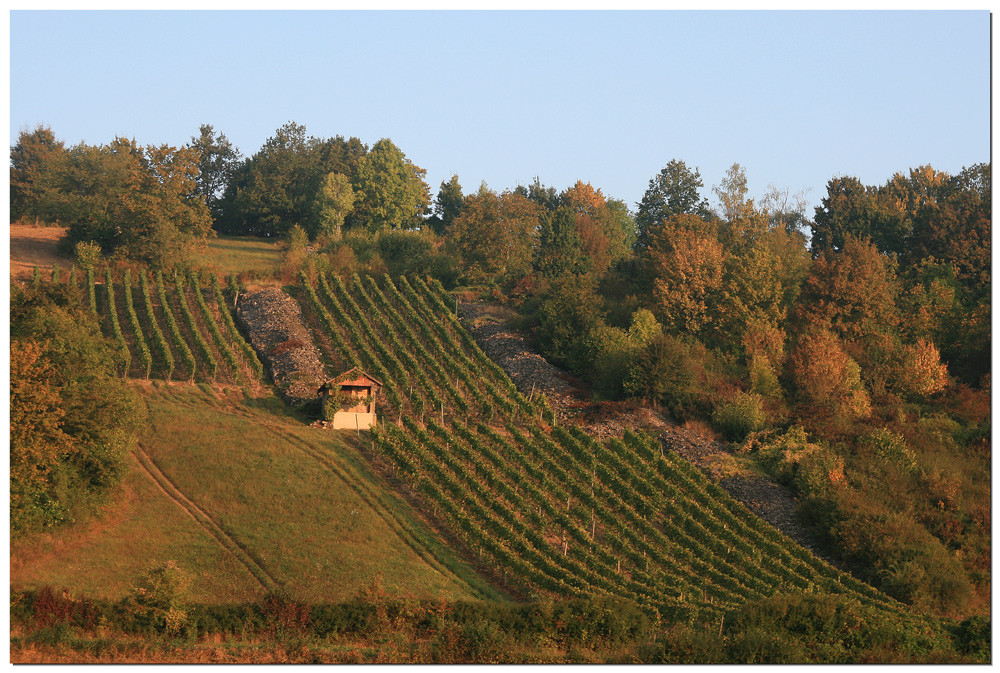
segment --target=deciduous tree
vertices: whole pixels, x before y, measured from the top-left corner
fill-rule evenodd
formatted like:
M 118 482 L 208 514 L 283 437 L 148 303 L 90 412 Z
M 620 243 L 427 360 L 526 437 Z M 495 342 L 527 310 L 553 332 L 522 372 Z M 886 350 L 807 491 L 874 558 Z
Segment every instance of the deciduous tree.
M 323 179 L 315 201 L 318 214 L 319 234 L 335 241 L 340 239 L 342 229 L 346 216 L 351 212 L 356 198 L 348 176 L 332 172 Z
M 353 182 L 354 191 L 357 197 L 355 206 L 357 218 L 371 231 L 412 228 L 418 225 L 429 209 L 430 201 L 429 189 L 424 180 L 426 171 L 416 166 L 389 139 L 385 138 L 376 143 L 358 165 Z
M 191 138 L 190 147 L 198 152 L 199 160 L 199 171 L 196 181 L 195 193 L 203 199 L 215 221 L 222 217 L 220 201 L 227 186 L 232 182 L 243 159 L 238 150 L 223 133 L 217 133 L 212 125 L 204 124 L 199 127 L 199 135 Z
M 60 186 L 65 174 L 67 155 L 63 142 L 57 139 L 49 127 L 39 125 L 32 131 L 21 130 L 17 143 L 11 148 L 10 163 L 10 216 L 12 221 L 22 218 L 29 218 L 35 221 L 57 222 L 62 214 L 58 208 Z
M 498 195 L 483 186 L 477 194 L 468 196 L 462 212 L 455 220 L 448 235 L 461 256 L 465 275 L 473 282 L 481 282 L 498 279 L 505 276 L 523 275 L 529 271 L 537 245 L 541 211 L 539 206 L 520 194 L 508 191 Z
M 636 225 L 637 229 L 636 248 L 643 251 L 648 245 L 652 230 L 669 217 L 680 214 L 692 214 L 704 218 L 710 218 L 709 203 L 700 195 L 699 190 L 704 186 L 697 168 L 692 170 L 681 160 L 673 159 L 656 175 L 651 179 L 642 199 L 637 205 Z

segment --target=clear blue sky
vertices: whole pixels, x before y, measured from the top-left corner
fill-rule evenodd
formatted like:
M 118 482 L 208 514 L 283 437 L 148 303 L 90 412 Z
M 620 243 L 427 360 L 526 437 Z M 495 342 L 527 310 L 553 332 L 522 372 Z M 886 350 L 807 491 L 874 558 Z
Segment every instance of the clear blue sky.
M 535 175 L 559 190 L 581 179 L 635 207 L 652 177 L 673 157 L 700 169 L 707 198 L 733 161 L 745 166 L 752 195 L 760 195 L 769 184 L 807 193 L 810 204 L 817 205 L 831 176 L 855 175 L 868 184 L 881 184 L 895 172 L 928 163 L 949 173 L 990 158 L 989 12 L 942 12 L 207 12 L 15 11 L 11 13 L 11 144 L 20 130 L 44 123 L 68 144 L 109 142 L 117 134 L 148 144 L 184 144 L 208 122 L 250 156 L 287 120 L 304 124 L 310 136 L 356 136 L 369 145 L 389 136 L 426 174 L 433 193 L 454 172 L 468 194 L 485 181 L 496 190 L 529 183 Z

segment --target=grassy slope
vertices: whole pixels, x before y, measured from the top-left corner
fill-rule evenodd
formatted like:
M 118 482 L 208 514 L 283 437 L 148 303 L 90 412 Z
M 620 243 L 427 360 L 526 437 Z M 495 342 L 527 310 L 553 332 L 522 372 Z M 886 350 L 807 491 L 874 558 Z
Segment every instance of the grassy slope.
M 219 236 L 208 241 L 204 250 L 193 254 L 192 263 L 194 267 L 214 272 L 222 278 L 232 273 L 251 272 L 266 275 L 272 274 L 278 270 L 281 262 L 281 251 L 278 243 L 272 239 L 232 236 Z
M 187 384 L 138 384 L 149 409 L 149 426 L 140 446 L 166 485 L 162 489 L 135 458 L 122 490 L 106 514 L 94 522 L 18 544 L 12 552 L 12 582 L 28 586 L 50 584 L 109 598 L 119 597 L 140 574 L 155 564 L 172 558 L 197 575 L 193 599 L 219 603 L 256 599 L 270 589 L 281 588 L 307 602 L 348 600 L 367 584 L 378 581 L 386 591 L 420 597 L 467 598 L 500 596 L 431 534 L 410 508 L 374 478 L 355 449 L 332 433 L 306 427 L 273 398 L 245 400 L 236 388 L 227 394 Z

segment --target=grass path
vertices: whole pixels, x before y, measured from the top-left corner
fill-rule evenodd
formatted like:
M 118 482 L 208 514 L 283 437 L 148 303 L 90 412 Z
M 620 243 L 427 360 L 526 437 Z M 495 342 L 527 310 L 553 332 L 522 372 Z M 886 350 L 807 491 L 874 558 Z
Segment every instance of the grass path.
M 500 594 L 483 579 L 469 570 L 441 540 L 436 538 L 426 523 L 418 518 L 415 512 L 370 470 L 365 460 L 355 448 L 342 439 L 338 442 L 329 441 L 334 437 L 345 437 L 345 434 L 305 427 L 280 416 L 266 415 L 242 404 L 225 399 L 194 399 L 185 393 L 171 396 L 173 404 L 195 411 L 209 406 L 224 413 L 244 419 L 247 424 L 262 427 L 321 466 L 337 481 L 348 487 L 417 557 L 445 578 L 466 587 L 474 596 L 481 598 L 500 598 Z M 360 440 L 348 433 L 354 442 Z

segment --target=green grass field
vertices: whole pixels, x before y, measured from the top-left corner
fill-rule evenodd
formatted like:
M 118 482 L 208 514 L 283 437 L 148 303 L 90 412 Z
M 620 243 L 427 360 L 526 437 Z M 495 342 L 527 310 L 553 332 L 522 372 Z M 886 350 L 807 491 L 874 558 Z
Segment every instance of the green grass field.
M 195 575 L 192 599 L 209 603 L 253 600 L 279 589 L 300 600 L 312 603 L 352 599 L 365 586 L 378 582 L 386 593 L 424 598 L 464 599 L 502 597 L 439 540 L 412 509 L 371 473 L 355 447 L 332 432 L 307 427 L 274 398 L 245 399 L 240 389 L 214 390 L 206 386 L 156 383 L 138 385 L 148 406 L 149 424 L 123 485 L 100 518 L 17 544 L 12 550 L 12 582 L 29 588 L 47 584 L 110 599 L 122 596 L 144 571 L 169 559 Z
M 208 241 L 205 249 L 195 254 L 192 260 L 193 267 L 210 271 L 224 277 L 232 273 L 252 272 L 264 276 L 270 276 L 278 270 L 281 262 L 281 252 L 278 241 L 251 237 L 227 236 L 219 236 Z

